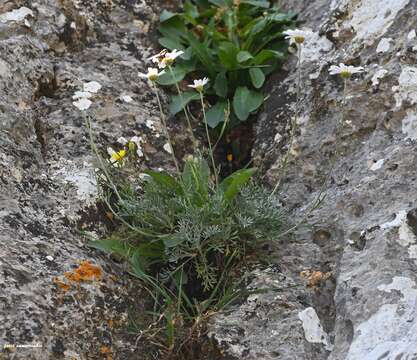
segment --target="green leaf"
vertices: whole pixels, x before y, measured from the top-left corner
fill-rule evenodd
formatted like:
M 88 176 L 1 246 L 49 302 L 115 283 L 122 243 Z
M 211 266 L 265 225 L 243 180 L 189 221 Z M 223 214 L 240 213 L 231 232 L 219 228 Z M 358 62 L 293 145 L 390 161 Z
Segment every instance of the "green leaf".
M 104 251 L 104 252 L 117 254 L 124 257 L 127 257 L 132 248 L 128 243 L 124 242 L 119 239 L 111 238 L 105 238 L 100 240 L 90 241 L 87 244 L 87 245 L 96 249 Z
M 183 20 L 178 16 L 174 16 L 163 22 L 162 22 L 158 28 L 158 30 L 164 37 L 172 39 L 178 42 L 181 39 L 186 40 L 188 32 L 188 30 Z
M 180 184 L 175 180 L 172 176 L 165 172 L 160 172 L 149 170 L 145 170 L 144 173 L 152 177 L 153 181 L 157 183 L 159 185 L 168 189 L 172 190 L 178 194 L 181 190 Z
M 236 45 L 230 42 L 222 42 L 219 44 L 218 55 L 221 63 L 226 69 L 231 70 L 235 69 L 238 67 L 237 56 L 238 52 L 239 54 L 239 50 L 236 46 Z
M 267 61 L 271 59 L 284 59 L 285 57 L 283 53 L 278 51 L 270 50 L 266 49 L 268 50 L 263 50 L 258 53 L 253 60 L 253 64 L 258 65 L 264 64 Z
M 181 43 L 179 39 L 180 38 L 176 38 L 161 37 L 158 41 L 161 46 L 170 50 L 174 50 L 175 49 L 180 50 L 184 50 L 184 46 Z
M 262 87 L 264 83 L 265 79 L 265 76 L 263 72 L 260 68 L 251 68 L 249 71 L 252 83 L 254 86 L 254 87 L 258 89 Z
M 227 97 L 228 89 L 228 81 L 225 72 L 220 72 L 216 77 L 214 87 L 216 94 L 217 95 L 220 97 L 226 98 Z
M 211 3 L 218 6 L 222 6 L 226 5 L 226 4 L 225 0 L 207 0 Z
M 249 90 L 247 87 L 238 87 L 234 95 L 233 101 L 233 105 L 234 111 L 236 115 L 240 121 L 245 121 L 249 117 L 250 113 L 258 109 L 262 105 L 263 101 L 263 95 L 258 92 Z
M 186 75 L 190 72 L 194 71 L 195 68 L 193 64 L 189 63 L 182 62 L 182 63 L 177 65 L 173 68 L 172 69 L 172 74 L 171 71 L 167 68 L 165 69 L 165 73 L 160 76 L 159 77 L 157 81 L 159 85 L 172 85 L 176 83 L 178 83 L 183 80 Z
M 240 63 L 242 63 L 248 60 L 253 58 L 253 56 L 247 51 L 240 51 L 237 55 L 237 61 Z
M 149 278 L 146 272 L 147 267 L 148 269 L 149 263 L 146 259 L 146 258 L 141 255 L 139 249 L 137 249 L 133 254 L 129 260 L 133 271 L 133 275 L 134 275 L 140 279 L 145 281 Z
M 222 181 L 219 188 L 223 193 L 224 198 L 227 202 L 233 200 L 243 186 L 247 184 L 250 179 L 255 173 L 258 170 L 255 168 L 251 168 L 249 169 L 242 169 L 235 172 Z
M 179 245 L 185 241 L 184 237 L 179 234 L 175 234 L 171 234 L 170 235 L 162 238 L 163 243 L 166 248 L 174 248 Z
M 208 194 L 210 173 L 210 169 L 206 161 L 202 157 L 198 157 L 193 159 L 185 161 L 184 169 L 181 176 L 185 194 L 188 195 L 196 195 L 193 200 L 195 204 L 200 205 L 204 204 L 206 198 Z
M 241 3 L 245 4 L 249 4 L 255 6 L 263 8 L 269 8 L 270 6 L 270 1 L 266 0 L 241 0 Z
M 160 22 L 164 22 L 178 15 L 177 13 L 174 13 L 167 10 L 163 10 L 160 16 Z
M 142 258 L 152 259 L 163 260 L 164 256 L 164 245 L 159 241 L 157 242 L 145 243 L 140 245 L 137 249 L 138 252 Z
M 208 125 L 212 128 L 214 128 L 220 123 L 224 122 L 225 120 L 227 105 L 227 101 L 222 100 L 217 103 L 207 111 L 206 116 Z
M 199 17 L 199 12 L 197 7 L 189 1 L 186 1 L 184 4 L 184 11 L 187 17 L 193 19 L 195 19 Z
M 200 61 L 208 72 L 211 78 L 214 78 L 217 72 L 216 69 L 213 57 L 211 55 L 208 48 L 208 45 L 200 42 L 195 36 L 192 32 L 188 31 L 187 35 L 187 39 L 195 54 Z
M 188 103 L 194 100 L 199 100 L 200 96 L 197 92 L 193 91 L 194 92 L 186 92 L 182 93 L 182 96 L 178 95 L 175 95 L 171 97 L 171 102 L 169 106 L 170 112 L 173 116 L 174 115 L 181 111 Z

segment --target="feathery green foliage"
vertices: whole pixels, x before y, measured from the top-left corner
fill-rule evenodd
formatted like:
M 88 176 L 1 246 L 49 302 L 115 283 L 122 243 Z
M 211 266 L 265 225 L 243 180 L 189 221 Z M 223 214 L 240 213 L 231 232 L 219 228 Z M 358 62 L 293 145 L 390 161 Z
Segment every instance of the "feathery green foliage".
M 200 157 L 186 160 L 182 174 L 176 178 L 164 172 L 147 171 L 136 183 L 121 176 L 113 176 L 107 170 L 102 189 L 112 189 L 105 193 L 105 199 L 123 225 L 119 233 L 89 244 L 93 247 L 122 256 L 130 262 L 132 274 L 144 281 L 155 302 L 156 315 L 163 314 L 168 345 L 174 346 L 176 326 L 183 321 L 195 321 L 219 310 L 239 296 L 244 289 L 236 278 L 236 274 L 243 273 L 241 264 L 249 254 L 254 254 L 259 245 L 284 231 L 285 225 L 284 212 L 276 198 L 271 196 L 267 190 L 255 185 L 251 180 L 256 169 L 241 169 L 222 181 L 217 188 L 211 178 L 210 170 L 206 161 Z M 112 180 L 106 179 L 108 175 L 112 176 Z

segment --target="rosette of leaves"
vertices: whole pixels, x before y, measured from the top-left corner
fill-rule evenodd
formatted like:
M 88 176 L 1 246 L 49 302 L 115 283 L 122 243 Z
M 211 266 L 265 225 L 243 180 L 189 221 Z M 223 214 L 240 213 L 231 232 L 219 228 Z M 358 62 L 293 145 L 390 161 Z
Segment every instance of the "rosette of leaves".
M 225 114 L 230 108 L 231 124 L 235 124 L 248 119 L 251 114 L 257 111 L 265 99 L 261 90 L 266 79 L 286 56 L 288 46 L 281 32 L 295 23 L 295 14 L 282 12 L 268 0 L 186 0 L 182 12 L 174 13 L 165 10 L 161 13 L 159 31 L 162 36 L 158 41 L 162 46 L 171 50 L 176 49 L 183 50 L 184 54 L 173 69 L 174 77 L 169 71 L 158 80 L 161 85 L 171 85 L 184 79 L 190 74 L 198 76 L 204 75 L 210 78 L 210 87 L 206 92 L 206 97 L 211 106 L 207 114 L 208 123 L 213 129 L 225 120 Z M 199 99 L 199 95 L 189 90 L 181 96 L 173 96 L 170 109 L 172 114 L 176 114 L 190 102 Z

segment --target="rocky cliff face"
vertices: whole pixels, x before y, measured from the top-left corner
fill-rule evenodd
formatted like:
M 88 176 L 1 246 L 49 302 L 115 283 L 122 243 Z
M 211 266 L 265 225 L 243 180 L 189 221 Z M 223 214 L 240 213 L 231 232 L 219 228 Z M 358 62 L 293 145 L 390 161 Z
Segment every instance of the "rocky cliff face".
M 209 332 L 227 354 L 239 359 L 329 359 L 336 360 L 417 359 L 417 164 L 417 36 L 417 4 L 415 0 L 284 0 L 284 6 L 300 11 L 300 16 L 316 34 L 304 46 L 302 64 L 302 101 L 294 147 L 281 194 L 295 222 L 302 217 L 322 189 L 326 198 L 290 239 L 280 239 L 273 255 L 278 265 L 254 272 L 253 288 L 275 288 L 264 294 L 252 295 L 247 301 L 216 317 Z M 7 359 L 141 359 L 142 343 L 125 331 L 131 312 L 141 312 L 140 290 L 123 276 L 124 267 L 88 249 L 78 229 L 100 231 L 92 158 L 84 119 L 73 103 L 77 91 L 88 91 L 94 116 L 93 129 L 99 145 L 116 145 L 119 137 L 143 136 L 143 159 L 150 167 L 170 166 L 150 89 L 137 80 L 136 72 L 146 67 L 145 60 L 151 53 L 149 32 L 159 10 L 155 1 L 101 0 L 19 0 L 0 3 L 0 266 L 0 354 Z M 272 185 L 277 180 L 277 165 L 288 147 L 289 121 L 295 109 L 296 59 L 291 60 L 286 74 L 277 75 L 269 84 L 271 95 L 258 123 L 253 156 Z M 367 71 L 350 81 L 346 109 L 348 125 L 340 128 L 342 81 L 328 75 L 328 66 L 341 62 L 364 66 Z M 95 281 L 72 283 L 66 280 L 87 259 L 92 270 L 100 268 Z M 41 345 L 43 347 L 2 349 L 6 345 Z M 334 162 L 329 182 L 325 182 Z
M 163 148 L 164 142 L 151 89 L 138 79 L 137 72 L 146 68 L 144 60 L 152 54 L 149 38 L 153 23 L 159 17 L 152 7 L 160 7 L 153 1 L 86 1 L 30 0 L 0 2 L 0 242 L 0 359 L 106 359 L 112 355 L 122 359 L 137 358 L 136 336 L 128 336 L 126 329 L 130 313 L 141 312 L 140 291 L 136 284 L 127 283 L 123 268 L 84 246 L 86 241 L 79 230 L 100 232 L 100 221 L 95 203 L 96 189 L 88 134 L 81 111 L 72 104 L 77 96 L 89 96 L 92 104 L 89 110 L 94 113 L 93 129 L 98 145 L 117 146 L 118 137 L 142 136 L 143 142 L 143 161 L 157 167 L 169 162 L 169 157 Z M 96 281 L 83 281 L 69 285 L 67 277 L 85 260 L 104 271 Z M 5 345 L 37 346 L 43 347 L 3 349 Z
M 417 224 L 416 220 L 417 198 L 415 189 L 417 184 L 417 111 L 417 53 L 416 22 L 417 4 L 415 0 L 355 1 L 287 1 L 286 6 L 298 8 L 306 27 L 312 28 L 317 34 L 304 45 L 302 60 L 302 95 L 298 129 L 282 192 L 282 200 L 290 209 L 295 222 L 304 216 L 308 207 L 323 189 L 325 197 L 319 208 L 309 215 L 306 226 L 298 229 L 292 240 L 281 240 L 275 256 L 281 268 L 257 273 L 254 287 L 275 287 L 275 292 L 254 296 L 235 310 L 217 318 L 213 331 L 214 337 L 239 359 L 325 359 L 340 360 L 417 359 L 416 315 L 417 275 Z M 272 95 L 257 126 L 257 138 L 253 154 L 258 164 L 266 169 L 268 181 L 273 185 L 278 177 L 277 168 L 288 144 L 289 120 L 295 110 L 295 89 L 297 71 L 294 58 L 286 77 L 279 76 L 270 83 Z M 340 127 L 341 114 L 342 80 L 328 74 L 329 66 L 340 62 L 365 67 L 366 72 L 349 82 L 346 110 L 347 126 Z M 335 164 L 329 182 L 322 188 L 334 160 Z

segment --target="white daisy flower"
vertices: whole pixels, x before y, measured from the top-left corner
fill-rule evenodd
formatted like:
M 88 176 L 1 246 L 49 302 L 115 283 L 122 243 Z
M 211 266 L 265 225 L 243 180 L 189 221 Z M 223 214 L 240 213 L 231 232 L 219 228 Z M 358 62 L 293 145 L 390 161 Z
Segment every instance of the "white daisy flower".
M 365 71 L 363 67 L 359 66 L 360 67 L 350 66 L 346 65 L 340 62 L 339 66 L 333 65 L 329 68 L 329 74 L 332 75 L 339 75 L 343 78 L 350 78 L 351 75 L 357 73 L 361 73 Z
M 82 98 L 78 100 L 73 102 L 73 105 L 77 107 L 81 111 L 89 109 L 92 103 L 89 99 L 83 98 Z
M 157 68 L 148 68 L 148 72 L 146 73 L 138 73 L 139 77 L 150 80 L 150 81 L 155 82 L 158 78 L 160 76 L 166 72 L 164 71 L 159 72 Z
M 282 33 L 286 35 L 285 39 L 289 40 L 291 45 L 295 43 L 298 44 L 302 44 L 308 38 L 313 34 L 311 30 L 307 29 L 303 30 L 297 29 L 293 29 L 295 30 L 287 30 Z
M 194 88 L 196 91 L 201 92 L 203 91 L 204 87 L 209 81 L 210 80 L 206 77 L 205 77 L 202 79 L 194 80 L 194 84 L 192 85 L 188 85 L 188 87 Z

